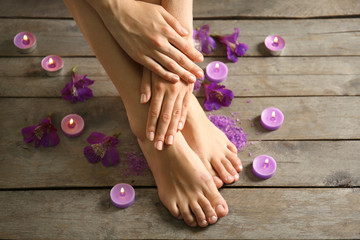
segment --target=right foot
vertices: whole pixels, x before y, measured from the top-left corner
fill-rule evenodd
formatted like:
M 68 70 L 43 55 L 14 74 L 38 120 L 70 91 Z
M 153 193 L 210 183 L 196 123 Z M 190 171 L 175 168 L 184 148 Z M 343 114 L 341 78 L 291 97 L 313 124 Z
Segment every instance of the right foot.
M 138 139 L 139 144 L 144 154 L 155 179 L 157 185 L 159 197 L 162 202 L 168 209 L 174 217 L 184 220 L 188 225 L 193 227 L 198 226 L 203 227 L 215 223 L 218 219 L 228 214 L 228 207 L 226 202 L 219 192 L 211 176 L 197 155 L 191 149 L 180 132 L 176 135 L 176 142 L 171 146 L 167 146 L 161 151 L 154 149 L 152 142 L 146 140 L 142 141 Z

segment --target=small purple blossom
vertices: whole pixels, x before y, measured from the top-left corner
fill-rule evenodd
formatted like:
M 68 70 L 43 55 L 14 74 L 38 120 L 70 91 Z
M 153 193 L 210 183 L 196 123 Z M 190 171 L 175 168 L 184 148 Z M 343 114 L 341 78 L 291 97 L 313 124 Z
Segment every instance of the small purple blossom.
M 227 46 L 227 55 L 228 59 L 234 62 L 237 62 L 238 60 L 237 56 L 244 56 L 247 50 L 248 50 L 248 46 L 246 44 L 242 43 L 240 43 L 237 41 L 239 33 L 239 29 L 237 28 L 235 28 L 233 34 L 222 36 L 218 36 L 219 42 Z
M 205 77 L 204 75 L 202 78 L 198 79 L 196 79 L 196 83 L 195 81 L 193 91 L 194 94 L 198 93 L 200 89 L 202 84 L 203 84 Z
M 41 121 L 41 123 L 36 125 L 23 128 L 21 132 L 24 138 L 24 143 L 29 143 L 33 141 L 35 142 L 35 147 L 40 147 L 38 146 L 43 145 L 45 147 L 57 146 L 60 141 L 60 140 L 57 134 L 57 128 L 55 128 L 51 121 L 51 115 L 49 115 L 49 116 Z
M 226 107 L 231 105 L 232 100 L 234 97 L 234 95 L 232 91 L 228 89 L 226 89 L 224 85 L 219 85 L 216 83 L 211 83 L 210 85 L 206 83 L 204 83 L 205 95 L 205 99 L 204 106 L 207 111 L 216 110 L 220 108 L 221 106 L 225 106 Z
M 93 95 L 92 91 L 88 86 L 92 85 L 95 81 L 88 78 L 87 79 L 87 75 L 79 75 L 75 73 L 77 66 L 72 69 L 72 77 L 71 81 L 69 81 L 61 91 L 62 96 L 64 100 L 69 100 L 73 103 L 75 103 L 78 101 L 83 102 L 92 97 Z
M 210 29 L 209 25 L 202 25 L 198 30 L 194 29 L 193 32 L 193 36 L 195 48 L 202 52 L 206 54 L 208 54 L 213 51 L 216 47 L 216 43 L 214 39 L 211 37 L 209 33 Z
M 117 144 L 119 144 L 118 133 L 113 136 L 106 136 L 105 134 L 97 132 L 92 132 L 87 140 L 90 145 L 84 148 L 84 154 L 90 163 L 96 163 L 101 160 L 103 165 L 106 167 L 112 166 L 116 166 L 120 161 L 119 154 L 116 148 Z

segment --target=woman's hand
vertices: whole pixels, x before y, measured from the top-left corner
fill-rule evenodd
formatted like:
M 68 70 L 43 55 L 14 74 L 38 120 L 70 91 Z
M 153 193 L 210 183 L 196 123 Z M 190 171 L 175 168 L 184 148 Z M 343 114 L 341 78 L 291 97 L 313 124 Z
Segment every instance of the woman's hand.
M 190 84 L 180 81 L 174 84 L 164 80 L 144 67 L 143 70 L 143 75 L 140 89 L 141 93 L 141 103 L 147 103 L 151 97 L 146 129 L 146 135 L 149 140 L 154 142 L 154 147 L 159 150 L 163 150 L 164 141 L 168 146 L 174 143 L 176 132 L 182 129 L 186 120 L 187 110 L 190 98 L 193 88 L 193 84 Z
M 163 79 L 173 82 L 177 82 L 181 79 L 189 83 L 194 83 L 197 78 L 201 78 L 203 74 L 202 69 L 195 64 L 194 61 L 200 62 L 204 60 L 202 54 L 182 37 L 186 35 L 192 35 L 170 14 L 161 6 L 140 1 L 128 0 L 116 1 L 118 0 L 89 0 L 89 2 L 99 13 L 108 29 L 112 34 L 122 48 L 132 59 L 141 64 L 159 76 Z

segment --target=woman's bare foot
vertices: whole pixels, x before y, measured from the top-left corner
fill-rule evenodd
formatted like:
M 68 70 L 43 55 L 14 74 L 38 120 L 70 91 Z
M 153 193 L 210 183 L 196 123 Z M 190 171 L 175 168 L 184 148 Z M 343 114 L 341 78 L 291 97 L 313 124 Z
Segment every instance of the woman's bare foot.
M 231 143 L 223 132 L 213 125 L 206 116 L 194 95 L 191 98 L 187 121 L 182 132 L 188 144 L 199 157 L 214 179 L 215 184 L 219 188 L 225 183 L 231 183 L 238 180 L 239 178 L 238 172 L 242 171 L 242 165 L 240 160 L 237 156 L 237 150 L 234 144 Z
M 176 142 L 171 146 L 166 146 L 163 151 L 157 151 L 153 146 L 152 142 L 145 139 L 143 140 L 138 139 L 139 144 L 146 158 L 155 179 L 158 189 L 159 197 L 162 202 L 169 210 L 173 216 L 179 219 L 183 218 L 188 225 L 194 227 L 198 225 L 202 227 L 215 223 L 218 219 L 228 214 L 228 207 L 225 201 L 217 189 L 211 176 L 201 161 L 188 145 L 181 133 L 177 133 Z

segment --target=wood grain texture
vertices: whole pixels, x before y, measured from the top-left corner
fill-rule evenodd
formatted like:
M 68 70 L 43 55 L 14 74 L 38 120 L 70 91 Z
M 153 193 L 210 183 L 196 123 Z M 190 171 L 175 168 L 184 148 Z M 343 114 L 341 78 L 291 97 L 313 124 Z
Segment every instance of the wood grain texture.
M 120 210 L 111 205 L 109 197 L 109 189 L 103 190 L 83 190 L 33 191 L 0 191 L 0 238 L 13 239 L 146 239 L 255 239 L 328 239 L 332 238 L 343 239 L 356 239 L 360 237 L 359 225 L 360 225 L 359 205 L 360 197 L 359 189 L 225 189 L 221 191 L 229 206 L 230 214 L 214 225 L 204 229 L 187 227 L 182 221 L 174 219 L 162 205 L 159 200 L 155 189 L 142 189 L 137 187 L 135 204 L 126 209 Z
M 229 34 L 233 33 L 235 27 L 240 28 L 240 33 L 238 41 L 245 43 L 250 47 L 245 56 L 269 56 L 263 44 L 265 37 L 271 34 L 278 34 L 283 36 L 286 41 L 286 48 L 282 56 L 349 56 L 360 55 L 360 43 L 359 39 L 360 25 L 360 18 L 353 19 L 282 20 L 202 20 L 194 21 L 194 26 L 198 27 L 204 24 L 210 24 L 210 33 L 221 35 Z M 36 36 L 38 42 L 36 50 L 30 56 L 42 56 L 50 54 L 55 54 L 63 56 L 92 56 L 94 55 L 73 20 L 35 19 L 0 19 L 0 56 L 22 56 L 18 52 L 13 44 L 13 38 L 18 32 L 26 30 L 33 32 Z M 216 49 L 210 56 L 226 56 L 226 50 L 224 46 L 218 43 Z
M 264 0 L 249 1 L 245 0 L 194 0 L 194 18 L 247 18 L 253 17 L 258 18 L 307 18 L 316 17 L 355 16 L 360 15 L 360 7 L 358 0 L 319 0 L 315 1 L 309 0 L 287 0 L 289 1 L 274 0 L 270 1 Z M 61 0 L 0 0 L 0 17 L 18 17 L 41 18 L 71 18 L 70 14 Z
M 229 77 L 223 84 L 234 92 L 235 96 L 240 97 L 285 96 L 335 96 L 360 95 L 360 57 L 298 57 L 276 58 L 242 58 L 236 63 L 226 62 L 225 58 L 208 57 L 199 65 L 204 69 L 209 62 L 216 60 L 224 61 L 229 69 Z M 81 74 L 87 74 L 89 78 L 94 79 L 95 83 L 91 88 L 95 96 L 120 96 L 102 67 L 96 58 L 64 57 L 65 65 L 62 74 L 57 77 L 47 77 L 40 67 L 41 57 L 11 57 L 9 58 L 0 58 L 0 97 L 61 97 L 60 91 L 71 78 L 71 70 L 74 66 L 79 65 L 77 72 Z M 197 96 L 204 96 L 203 90 Z

